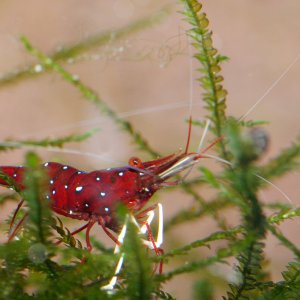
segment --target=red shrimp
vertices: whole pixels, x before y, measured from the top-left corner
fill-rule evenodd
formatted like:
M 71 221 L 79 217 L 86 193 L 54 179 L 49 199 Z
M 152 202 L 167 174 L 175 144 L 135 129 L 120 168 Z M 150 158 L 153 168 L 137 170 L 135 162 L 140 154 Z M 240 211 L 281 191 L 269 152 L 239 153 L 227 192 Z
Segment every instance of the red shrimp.
M 148 211 L 153 210 L 156 206 L 152 206 L 142 210 L 156 191 L 165 186 L 177 184 L 177 182 L 168 182 L 167 180 L 196 163 L 201 158 L 204 153 L 222 138 L 219 138 L 200 153 L 188 153 L 191 125 L 190 121 L 188 139 L 185 152 L 180 154 L 174 154 L 154 160 L 143 162 L 137 157 L 130 158 L 128 166 L 88 172 L 80 171 L 73 167 L 54 162 L 48 162 L 43 165 L 48 174 L 49 180 L 49 189 L 46 198 L 54 212 L 60 215 L 75 219 L 87 221 L 87 223 L 71 234 L 74 234 L 86 229 L 86 242 L 88 250 L 92 249 L 89 237 L 90 230 L 95 223 L 98 223 L 112 240 L 118 243 L 116 238 L 111 231 L 118 233 L 120 229 L 116 216 L 115 211 L 118 204 L 122 203 L 127 206 L 130 212 L 135 216 L 137 220 L 142 219 Z M 16 189 L 21 190 L 25 188 L 23 180 L 25 167 L 1 166 L 0 171 L 8 176 L 13 182 Z M 0 184 L 6 186 L 9 184 L 4 180 L 0 178 Z M 23 203 L 22 200 L 16 211 L 12 221 L 13 222 L 17 211 Z M 16 234 L 16 228 L 9 239 L 9 240 Z

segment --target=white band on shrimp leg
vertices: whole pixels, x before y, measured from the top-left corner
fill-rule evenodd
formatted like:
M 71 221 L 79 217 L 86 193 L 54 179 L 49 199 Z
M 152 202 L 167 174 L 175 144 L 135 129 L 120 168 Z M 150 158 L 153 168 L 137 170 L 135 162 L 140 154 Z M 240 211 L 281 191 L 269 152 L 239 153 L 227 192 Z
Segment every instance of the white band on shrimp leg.
M 127 217 L 125 223 L 126 224 L 124 224 L 120 233 L 118 237 L 118 239 L 117 239 L 120 244 L 123 244 L 127 229 L 127 221 L 128 223 Z M 120 249 L 120 247 L 117 243 L 116 246 L 114 250 L 114 253 L 119 253 Z
M 148 217 L 147 220 L 144 222 L 147 223 L 149 225 L 151 224 L 153 220 L 155 215 L 154 211 L 150 211 L 147 213 Z M 147 227 L 145 223 L 140 229 L 140 233 L 143 234 L 145 234 L 146 233 L 148 228 Z
M 115 275 L 113 276 L 108 284 L 100 288 L 103 290 L 109 290 L 107 291 L 113 290 L 118 278 L 119 277 L 117 277 L 120 272 L 121 269 L 123 264 L 124 258 L 124 254 L 122 254 L 119 260 L 115 271 Z
M 157 241 L 155 243 L 157 248 L 158 248 L 162 245 L 163 241 L 163 228 L 164 224 L 163 211 L 163 207 L 161 203 L 159 203 L 157 204 L 158 210 L 158 226 Z
M 140 226 L 137 221 L 135 217 L 132 214 L 131 218 L 133 222 L 137 227 L 139 231 L 139 234 L 143 234 L 144 235 L 148 230 L 148 228 L 146 224 L 150 225 L 151 224 L 153 220 L 155 215 L 154 211 L 151 211 L 147 212 L 148 217 L 144 223 L 144 225 Z M 153 243 L 150 241 L 143 239 L 141 239 L 143 243 L 146 247 L 150 249 L 154 249 Z
M 124 254 L 122 253 L 120 258 L 117 264 L 114 275 L 111 279 L 109 283 L 101 288 L 103 290 L 109 290 L 107 291 L 113 290 L 115 285 L 117 281 L 117 275 L 119 274 L 123 264 L 124 260 Z M 125 236 L 126 236 L 127 226 L 128 219 L 126 218 L 125 224 L 124 224 L 120 233 L 118 237 L 118 240 L 120 244 L 123 244 Z M 120 247 L 118 244 L 115 246 L 114 253 L 119 253 L 120 251 Z
M 152 250 L 156 247 L 157 248 L 159 248 L 163 242 L 163 207 L 161 203 L 159 203 L 157 204 L 158 214 L 158 228 L 157 239 L 158 240 L 154 241 L 155 246 L 154 248 L 153 241 L 142 239 L 143 244 Z M 154 211 L 150 211 L 149 213 L 148 211 L 148 218 L 146 221 L 147 224 L 150 225 L 155 215 Z M 145 224 L 141 227 L 140 232 L 143 234 L 145 234 L 148 229 L 146 225 Z

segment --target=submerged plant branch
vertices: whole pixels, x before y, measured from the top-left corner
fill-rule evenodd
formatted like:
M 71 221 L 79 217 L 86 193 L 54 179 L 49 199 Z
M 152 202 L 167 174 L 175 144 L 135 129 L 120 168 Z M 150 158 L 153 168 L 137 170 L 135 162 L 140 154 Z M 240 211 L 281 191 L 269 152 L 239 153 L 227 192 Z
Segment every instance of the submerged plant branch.
M 276 223 L 274 224 L 278 224 L 286 220 L 291 219 L 295 217 L 300 216 L 300 208 L 294 208 L 296 209 L 291 209 L 287 211 L 285 210 L 276 215 L 270 217 L 269 220 L 271 224 Z
M 98 96 L 97 93 L 80 81 L 78 77 L 73 75 L 66 70 L 52 59 L 44 54 L 40 51 L 32 46 L 27 38 L 23 36 L 21 40 L 26 50 L 38 59 L 42 65 L 44 65 L 48 68 L 52 69 L 57 72 L 67 81 L 73 85 L 81 92 L 85 99 L 90 101 L 96 105 L 103 113 L 107 115 L 113 120 L 124 130 L 131 136 L 135 144 L 139 146 L 140 149 L 147 152 L 153 157 L 159 156 L 159 153 L 152 149 L 146 140 L 142 136 L 139 132 L 137 132 L 129 122 L 119 117 L 117 113 L 106 104 L 103 99 Z
M 244 240 L 240 240 L 230 246 L 231 247 L 222 248 L 218 250 L 216 255 L 203 259 L 197 261 L 189 262 L 171 271 L 164 274 L 160 275 L 157 276 L 157 280 L 160 282 L 164 282 L 178 275 L 185 273 L 193 272 L 199 269 L 207 267 L 210 265 L 217 263 L 225 263 L 225 259 L 236 255 L 243 249 L 248 246 L 248 242 Z
M 241 225 L 235 227 L 229 228 L 224 231 L 219 231 L 212 234 L 202 239 L 193 242 L 185 246 L 171 250 L 159 258 L 163 259 L 175 256 L 181 255 L 185 255 L 189 251 L 193 249 L 205 246 L 209 247 L 211 242 L 224 239 L 225 240 L 231 240 L 232 238 L 236 238 L 238 234 L 245 234 L 246 230 L 245 226 Z M 295 209 L 287 211 L 276 214 L 267 218 L 267 229 L 271 231 L 281 242 L 282 240 L 282 236 L 276 229 L 273 224 L 278 224 L 286 220 L 295 218 L 296 216 L 300 216 L 300 208 Z M 299 250 L 287 240 L 285 245 L 292 250 L 298 257 Z M 190 220 L 188 218 L 184 220 Z
M 275 178 L 279 177 L 292 170 L 299 169 L 300 163 L 300 137 L 298 137 L 296 142 L 292 144 L 292 145 L 285 149 L 277 156 L 271 160 L 265 165 L 261 168 L 260 174 L 265 178 L 272 179 L 270 178 Z
M 128 265 L 125 272 L 126 274 L 126 280 L 128 284 L 127 290 L 129 299 L 143 299 L 148 300 L 152 299 L 151 294 L 152 289 L 153 291 L 153 278 L 151 275 L 151 267 L 149 259 L 146 254 L 146 250 L 142 244 L 137 232 L 136 227 L 131 221 L 128 224 L 128 234 L 127 232 L 123 248 L 124 249 L 126 258 L 128 262 Z
M 117 29 L 98 33 L 83 40 L 70 45 L 62 46 L 56 51 L 48 55 L 54 62 L 64 62 L 96 47 L 100 47 L 128 36 L 160 22 L 165 16 L 169 14 L 170 8 L 167 6 L 151 15 L 133 22 L 124 27 Z M 25 79 L 38 76 L 50 70 L 45 64 L 43 68 L 36 64 L 33 64 L 21 67 L 16 70 L 9 73 L 5 74 L 0 77 L 0 88 L 8 85 L 9 84 L 13 84 Z
M 9 140 L 9 139 L 3 142 L 0 142 L 0 151 L 12 150 L 22 148 L 23 146 L 42 147 L 55 147 L 62 148 L 66 143 L 77 142 L 81 142 L 89 138 L 93 135 L 98 131 L 97 129 L 93 129 L 86 132 L 82 134 L 73 134 L 58 138 L 53 139 L 47 138 L 39 140 L 25 140 L 17 141 Z
M 188 222 L 201 219 L 201 218 L 206 216 L 209 214 L 215 213 L 231 206 L 233 205 L 226 200 L 223 200 L 218 198 L 218 199 L 209 202 L 205 204 L 200 206 L 198 205 L 193 205 L 192 207 L 185 209 L 182 210 L 175 215 L 169 220 L 167 220 L 164 226 L 164 229 L 166 232 L 178 225 Z
M 42 169 L 40 160 L 35 153 L 29 152 L 26 156 L 26 163 L 25 182 L 24 182 L 27 187 L 22 193 L 30 209 L 29 212 L 29 218 L 32 222 L 31 230 L 36 239 L 37 242 L 47 245 L 50 234 L 50 219 L 51 221 L 50 203 L 45 201 L 44 196 L 48 188 L 48 181 L 45 173 Z
M 268 228 L 272 233 L 285 247 L 289 249 L 295 254 L 298 259 L 300 259 L 300 251 L 296 245 L 295 245 L 289 240 L 281 233 L 278 230 L 278 229 L 273 226 L 269 225 Z
M 249 245 L 240 251 L 237 257 L 238 262 L 237 271 L 240 281 L 229 285 L 230 289 L 227 300 L 234 300 L 253 297 L 252 292 L 264 282 L 263 273 L 261 268 L 264 258 L 263 250 L 264 246 L 263 241 L 265 237 L 267 221 L 257 195 L 258 187 L 258 179 L 254 175 L 254 169 L 252 165 L 255 158 L 255 148 L 241 133 L 239 123 L 233 119 L 228 122 L 226 130 L 226 134 L 228 138 L 228 145 L 233 156 L 233 162 L 234 168 L 228 170 L 228 177 L 230 178 L 232 186 L 239 196 L 240 200 L 239 206 L 243 220 L 243 228 L 244 226 L 243 238 Z M 230 248 L 232 243 L 229 244 Z
M 261 295 L 264 299 L 268 300 L 277 299 L 297 299 L 299 295 L 300 279 L 300 264 L 299 260 L 294 262 L 289 263 L 286 269 L 282 274 L 284 281 L 280 281 L 274 284 L 273 284 L 272 288 L 268 290 L 263 294 Z
M 187 254 L 187 252 L 193 249 L 205 246 L 210 248 L 210 243 L 219 240 L 229 240 L 236 237 L 237 234 L 243 232 L 243 228 L 242 226 L 239 226 L 223 231 L 216 232 L 210 235 L 203 239 L 195 241 L 183 247 L 171 250 L 165 254 L 160 258 L 164 259 L 170 257 Z
M 201 63 L 202 67 L 198 69 L 201 73 L 199 80 L 203 89 L 204 89 L 203 100 L 206 104 L 206 108 L 209 114 L 208 118 L 213 121 L 213 130 L 217 137 L 223 136 L 222 127 L 225 121 L 226 98 L 227 92 L 222 85 L 223 77 L 219 74 L 221 70 L 220 62 L 227 59 L 223 56 L 218 55 L 218 51 L 213 47 L 212 34 L 208 28 L 209 22 L 206 16 L 206 14 L 201 12 L 202 6 L 198 1 L 192 0 L 181 0 L 185 6 L 184 15 L 186 16 L 186 20 L 193 26 L 188 32 L 193 41 L 193 45 L 197 51 L 195 55 L 196 59 Z

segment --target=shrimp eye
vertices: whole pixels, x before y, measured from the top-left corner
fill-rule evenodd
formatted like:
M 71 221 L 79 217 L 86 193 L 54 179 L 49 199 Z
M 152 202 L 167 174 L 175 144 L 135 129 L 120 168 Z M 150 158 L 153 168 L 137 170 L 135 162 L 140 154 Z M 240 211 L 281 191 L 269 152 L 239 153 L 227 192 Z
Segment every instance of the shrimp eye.
M 132 166 L 140 168 L 143 168 L 143 165 L 141 160 L 137 157 L 133 157 L 129 159 L 129 165 Z

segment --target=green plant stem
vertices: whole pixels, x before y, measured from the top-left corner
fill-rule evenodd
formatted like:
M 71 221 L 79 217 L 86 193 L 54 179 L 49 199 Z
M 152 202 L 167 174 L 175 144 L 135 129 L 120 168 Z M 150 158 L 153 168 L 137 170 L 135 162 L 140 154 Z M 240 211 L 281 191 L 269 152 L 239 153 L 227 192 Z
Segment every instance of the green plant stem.
M 107 115 L 113 120 L 124 130 L 132 137 L 135 144 L 139 145 L 140 149 L 147 152 L 153 157 L 158 157 L 159 153 L 152 149 L 146 140 L 142 136 L 139 132 L 137 132 L 129 122 L 120 118 L 117 113 L 106 104 L 103 99 L 99 97 L 97 93 L 88 87 L 84 84 L 75 76 L 66 70 L 60 65 L 37 49 L 33 47 L 27 38 L 23 36 L 21 39 L 22 42 L 27 51 L 37 58 L 40 62 L 42 64 L 48 68 L 52 69 L 57 72 L 66 80 L 76 87 L 82 94 L 84 98 L 90 101 L 96 105 L 98 109 Z
M 195 205 L 189 208 L 182 210 L 179 212 L 169 220 L 167 220 L 164 226 L 165 233 L 166 232 L 174 227 L 173 226 L 182 224 L 183 223 L 188 221 L 192 221 L 196 219 L 198 220 L 202 217 L 204 217 L 208 214 L 216 214 L 217 212 L 227 208 L 231 206 L 232 204 L 225 200 L 220 199 L 216 199 L 204 204 L 199 207 L 195 207 Z
M 180 274 L 192 272 L 198 269 L 203 268 L 216 263 L 224 263 L 224 259 L 227 258 L 231 257 L 241 252 L 239 251 L 244 251 L 241 249 L 246 249 L 249 245 L 247 241 L 243 240 L 241 240 L 231 245 L 231 247 L 222 248 L 217 251 L 217 255 L 209 257 L 205 259 L 197 261 L 189 262 L 184 265 L 164 274 L 160 275 L 157 276 L 157 280 L 160 282 L 164 282 Z
M 237 235 L 241 233 L 245 233 L 245 226 L 240 225 L 232 228 L 230 228 L 224 231 L 219 231 L 214 233 L 203 239 L 195 241 L 186 246 L 181 247 L 170 251 L 159 257 L 159 258 L 163 259 L 178 255 L 184 255 L 188 251 L 198 247 L 209 246 L 209 243 L 215 241 L 222 239 L 226 239 L 227 240 L 237 236 Z M 288 248 L 298 255 L 297 247 L 292 245 L 289 241 L 285 241 L 281 240 L 281 236 L 276 229 L 272 224 L 277 224 L 285 220 L 293 218 L 300 215 L 300 208 L 299 208 L 283 213 L 279 213 L 271 217 L 267 218 L 267 229 L 271 231 L 275 236 L 279 238 L 279 240 L 283 241 Z
M 82 134 L 73 134 L 58 138 L 53 139 L 47 138 L 39 140 L 23 140 L 19 141 L 13 140 L 7 140 L 3 142 L 0 142 L 0 151 L 12 150 L 21 148 L 25 146 L 40 147 L 55 147 L 62 148 L 66 143 L 77 142 L 81 142 L 89 138 L 99 130 L 92 129 Z
M 222 60 L 220 55 L 217 55 L 217 50 L 213 48 L 212 33 L 207 29 L 209 22 L 205 14 L 201 12 L 202 4 L 194 0 L 181 0 L 185 6 L 184 15 L 187 17 L 187 21 L 192 25 L 192 29 L 189 30 L 189 34 L 193 40 L 193 45 L 197 51 L 195 56 L 202 66 L 202 68 L 198 69 L 202 74 L 199 80 L 205 92 L 203 94 L 203 100 L 207 105 L 207 109 L 210 114 L 209 118 L 213 121 L 214 126 L 213 131 L 217 137 L 223 137 L 223 132 L 222 128 L 226 119 L 225 111 L 226 105 L 226 98 L 227 92 L 221 84 L 223 77 L 218 74 L 221 69 L 220 64 Z M 220 145 L 221 153 L 224 158 L 228 160 L 228 156 L 225 147 L 223 139 L 221 139 L 218 144 Z
M 129 34 L 133 34 L 146 28 L 156 24 L 162 20 L 165 16 L 169 14 L 170 10 L 169 5 L 156 12 L 151 15 L 133 22 L 126 26 L 115 30 L 110 30 L 106 32 L 98 33 L 81 41 L 81 42 L 65 46 L 60 47 L 60 49 L 48 55 L 52 60 L 56 62 L 64 62 L 71 58 L 75 57 L 96 47 L 100 47 L 106 45 L 110 42 L 114 42 L 128 36 Z M 31 78 L 39 76 L 49 71 L 51 69 L 46 67 L 42 70 L 36 71 L 36 64 L 33 64 L 21 67 L 17 70 L 3 75 L 0 79 L 0 88 L 7 86 L 9 84 L 14 84 L 22 80 Z
M 215 83 L 215 76 L 212 70 L 212 65 L 210 61 L 210 56 L 208 53 L 207 49 L 204 45 L 204 42 L 201 48 L 201 49 L 203 53 L 203 59 L 206 65 L 206 71 L 211 84 L 211 90 L 212 96 L 214 100 L 216 103 L 218 102 L 217 91 Z M 203 25 L 199 22 L 197 11 L 196 12 L 195 7 L 190 0 L 184 0 L 192 17 L 193 17 L 193 21 L 195 22 L 196 28 L 202 30 L 199 32 L 202 32 Z M 213 109 L 213 113 L 216 121 L 215 123 L 216 129 L 216 133 L 218 137 L 222 136 L 221 122 L 220 113 L 219 115 L 218 105 L 215 105 Z M 201 33 L 198 35 L 203 41 L 204 33 L 202 36 Z
M 289 249 L 296 255 L 299 260 L 300 258 L 300 250 L 290 241 L 281 233 L 273 226 L 269 224 L 267 227 L 272 233 L 283 245 Z

